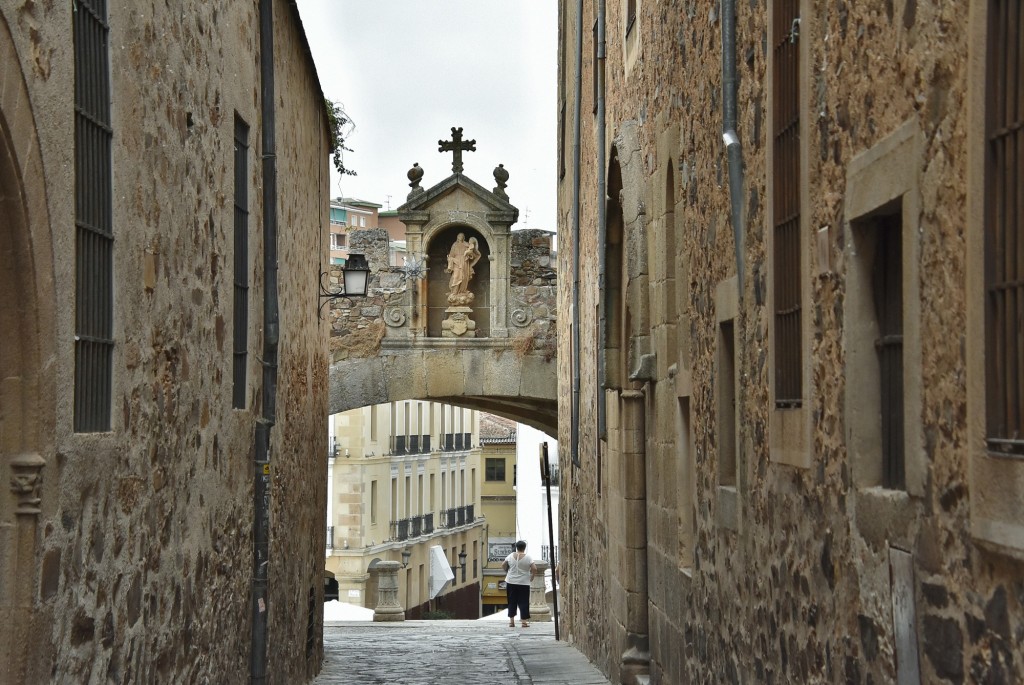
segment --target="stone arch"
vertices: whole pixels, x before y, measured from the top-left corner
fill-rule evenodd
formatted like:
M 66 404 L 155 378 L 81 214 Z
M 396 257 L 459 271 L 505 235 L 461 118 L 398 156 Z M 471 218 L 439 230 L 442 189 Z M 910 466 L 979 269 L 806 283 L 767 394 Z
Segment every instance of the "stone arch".
M 428 267 L 427 306 L 427 333 L 429 337 L 442 337 L 442 321 L 445 317 L 445 310 L 449 305 L 447 301 L 449 275 L 446 273 L 447 255 L 459 234 L 464 234 L 467 241 L 473 238 L 477 240 L 481 258 L 474 268 L 475 274 L 470 284 L 470 291 L 474 296 L 472 304 L 472 317 L 476 324 L 476 337 L 489 337 L 491 314 L 491 258 L 493 240 L 489 230 L 483 231 L 466 223 L 450 222 L 429 232 L 424 243 Z
M 606 306 L 610 318 L 605 345 L 617 346 L 609 357 L 608 388 L 615 391 L 604 396 L 617 410 L 608 412 L 608 469 L 621 477 L 608 480 L 607 497 L 631 515 L 611 523 L 609 554 L 637 560 L 628 570 L 619 569 L 611 575 L 611 592 L 626 599 L 613 609 L 615 626 L 614 649 L 620 650 L 618 668 L 625 683 L 637 675 L 649 672 L 649 635 L 647 577 L 647 448 L 645 436 L 647 396 L 639 384 L 654 380 L 654 358 L 650 351 L 650 284 L 648 268 L 648 240 L 644 200 L 645 178 L 636 122 L 625 122 L 614 139 L 609 160 L 607 210 Z
M 0 214 L 5 224 L 4 249 L 0 251 L 0 465 L 4 482 L 11 486 L 0 499 L 0 543 L 8 552 L 0 563 L 0 615 L 6 616 L 0 631 L 0 680 L 17 683 L 35 680 L 33 665 L 23 662 L 31 644 L 49 640 L 40 612 L 47 610 L 37 602 L 39 557 L 37 528 L 39 516 L 56 510 L 57 472 L 42 473 L 53 451 L 52 438 L 55 431 L 53 382 L 44 369 L 53 365 L 55 339 L 52 242 L 41 152 L 28 85 L 17 65 L 21 64 L 8 24 L 0 14 L 0 62 L 9 66 L 0 71 Z M 44 587 L 42 600 L 49 599 Z
M 635 122 L 626 122 L 614 140 L 609 158 L 606 221 L 606 279 L 603 305 L 608 317 L 604 343 L 607 351 L 606 387 L 624 389 L 630 381 L 651 380 L 653 358 L 650 354 L 650 295 L 647 246 L 646 207 L 643 199 L 644 176 Z
M 496 414 L 531 426 L 553 436 L 557 435 L 557 398 L 556 361 L 533 352 L 520 358 L 506 341 L 471 340 L 440 348 L 403 347 L 401 342 L 385 346 L 376 357 L 349 359 L 333 363 L 330 368 L 328 413 L 333 414 L 366 406 L 415 399 L 441 402 Z
M 626 296 L 628 282 L 625 261 L 625 232 L 622 205 L 622 181 L 617 149 L 613 148 L 610 157 L 607 188 L 605 259 L 605 284 L 603 305 L 606 315 L 605 345 L 607 358 L 606 387 L 620 389 L 626 385 L 628 338 L 628 308 Z

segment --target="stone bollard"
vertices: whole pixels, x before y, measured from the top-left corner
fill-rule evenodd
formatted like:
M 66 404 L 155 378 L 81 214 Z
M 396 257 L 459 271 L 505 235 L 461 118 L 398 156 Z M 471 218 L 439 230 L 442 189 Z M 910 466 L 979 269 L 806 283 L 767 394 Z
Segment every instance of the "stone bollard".
M 394 561 L 381 561 L 374 567 L 378 572 L 378 599 L 373 618 L 373 622 L 396 622 L 405 620 L 405 612 L 398 599 L 399 584 L 398 579 L 398 570 L 402 567 L 400 562 Z
M 544 561 L 536 560 L 533 562 L 537 569 L 537 574 L 531 582 L 530 603 L 530 607 L 531 621 L 552 621 L 551 612 L 546 600 L 546 588 L 544 575 L 549 566 L 548 562 Z

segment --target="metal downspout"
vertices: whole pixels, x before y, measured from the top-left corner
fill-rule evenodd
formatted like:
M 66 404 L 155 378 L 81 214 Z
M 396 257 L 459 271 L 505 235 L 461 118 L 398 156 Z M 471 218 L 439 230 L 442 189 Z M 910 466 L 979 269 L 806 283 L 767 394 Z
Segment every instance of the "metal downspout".
M 263 315 L 264 321 L 262 363 L 262 416 L 257 420 L 255 432 L 252 611 L 252 628 L 250 661 L 251 683 L 260 685 L 266 682 L 267 650 L 270 503 L 270 484 L 271 432 L 276 420 L 277 369 L 279 332 L 277 225 L 277 192 L 273 0 L 259 0 L 260 33 L 261 122 L 262 144 L 263 274 L 264 280 Z
M 606 147 L 605 63 L 606 55 L 606 0 L 599 0 L 597 8 L 597 62 L 595 66 L 597 87 L 596 118 L 596 139 L 598 159 L 597 171 L 598 227 L 598 251 L 599 255 L 598 276 L 599 319 L 597 347 L 598 351 L 598 375 L 600 386 L 597 390 L 598 437 L 607 439 L 605 386 L 607 386 L 606 369 L 607 307 L 605 274 L 606 270 L 607 214 Z
M 736 40 L 736 19 L 735 0 L 722 0 L 722 52 L 723 96 L 723 138 L 727 151 L 732 225 L 734 234 L 738 295 L 742 299 L 744 274 L 743 265 L 743 246 L 744 242 L 742 214 L 743 210 L 743 186 L 744 180 L 742 147 L 737 131 Z
M 573 249 L 573 296 L 572 319 L 572 356 L 573 360 L 572 373 L 573 395 L 571 417 L 570 451 L 573 464 L 577 467 L 581 466 L 579 450 L 580 392 L 580 213 L 581 157 L 580 145 L 581 135 L 582 29 L 583 0 L 577 0 L 576 17 L 576 40 L 575 63 L 573 163 L 573 196 L 572 213 Z

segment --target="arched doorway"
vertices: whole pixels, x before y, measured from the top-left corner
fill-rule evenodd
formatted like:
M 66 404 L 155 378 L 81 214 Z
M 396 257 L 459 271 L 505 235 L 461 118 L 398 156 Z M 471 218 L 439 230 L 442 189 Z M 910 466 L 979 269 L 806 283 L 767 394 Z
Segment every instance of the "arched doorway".
M 9 84 L 0 77 L 0 94 L 9 86 L 15 93 L 0 100 L 0 217 L 3 217 L 0 256 L 0 464 L 10 489 L 0 500 L 0 546 L 8 551 L 0 561 L 0 655 L 0 681 L 14 683 L 34 681 L 36 667 L 29 656 L 38 653 L 42 635 L 49 631 L 38 613 L 37 593 L 57 589 L 40 586 L 38 574 L 38 521 L 43 510 L 42 479 L 45 453 L 43 436 L 53 432 L 43 427 L 53 418 L 42 406 L 42 359 L 49 358 L 53 343 L 51 334 L 42 335 L 43 324 L 52 316 L 52 301 L 40 301 L 38 256 L 49 257 L 48 227 L 42 188 L 43 177 L 35 136 L 29 125 L 13 131 L 7 113 L 19 105 L 29 106 L 23 83 Z M 26 187 L 25 178 L 34 179 L 33 188 Z M 49 274 L 50 264 L 44 264 L 44 271 Z M 0 51 L 0 60 L 10 56 Z M 56 472 L 49 476 L 56 483 Z M 28 117 L 18 118 L 23 125 Z M 22 141 L 16 149 L 14 140 Z

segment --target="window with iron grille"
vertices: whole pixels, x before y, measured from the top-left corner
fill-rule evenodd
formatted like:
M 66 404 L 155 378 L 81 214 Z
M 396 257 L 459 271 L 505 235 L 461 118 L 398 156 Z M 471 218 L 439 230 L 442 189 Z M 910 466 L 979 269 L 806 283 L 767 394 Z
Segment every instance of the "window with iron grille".
M 485 481 L 490 482 L 504 482 L 506 478 L 506 460 L 502 458 L 487 458 L 485 464 Z
M 232 406 L 236 408 L 244 408 L 246 404 L 248 335 L 248 294 L 249 289 L 248 274 L 248 126 L 236 113 L 234 137 L 234 289 L 233 312 L 233 383 Z
M 1024 322 L 1024 205 L 1024 91 L 1020 84 L 1024 78 L 1024 7 L 1021 0 L 991 0 L 989 6 L 988 53 L 986 95 L 985 245 L 986 324 L 986 395 L 988 448 L 995 453 L 1024 456 L 1024 344 L 1019 333 Z
M 781 408 L 800 407 L 802 399 L 802 364 L 801 319 L 802 315 L 800 233 L 800 163 L 799 0 L 776 0 L 774 4 L 773 77 L 773 226 L 775 397 L 776 406 Z
M 872 222 L 877 238 L 872 287 L 878 331 L 878 338 L 875 343 L 879 366 L 880 428 L 882 466 L 881 470 L 882 486 L 891 489 L 905 489 L 904 434 L 903 347 L 903 307 L 902 284 L 903 278 L 902 227 L 899 213 L 879 217 Z
M 74 405 L 74 431 L 79 432 L 98 432 L 111 430 L 113 334 L 113 255 L 110 87 L 107 0 L 79 0 L 72 20 L 75 57 L 75 153 L 76 299 Z

